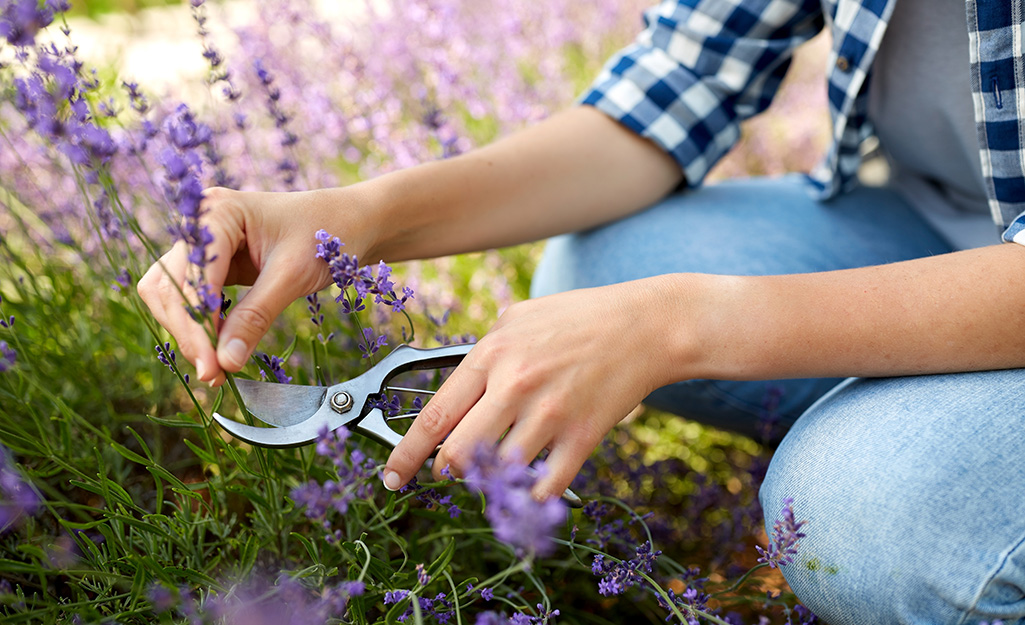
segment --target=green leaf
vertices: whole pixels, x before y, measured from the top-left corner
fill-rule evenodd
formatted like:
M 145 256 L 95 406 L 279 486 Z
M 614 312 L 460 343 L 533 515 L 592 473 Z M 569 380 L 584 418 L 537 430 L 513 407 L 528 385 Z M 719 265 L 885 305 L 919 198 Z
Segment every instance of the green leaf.
M 123 445 L 117 442 L 111 441 L 110 445 L 122 456 L 131 461 L 144 466 L 150 464 L 150 461 L 142 456 L 128 449 Z
M 450 539 L 449 543 L 442 552 L 427 569 L 427 574 L 432 577 L 439 575 L 449 564 L 454 557 L 455 549 L 455 539 Z
M 259 553 L 260 547 L 259 542 L 255 535 L 249 535 L 241 551 L 239 558 L 239 562 L 240 572 L 244 575 L 248 575 L 252 569 Z
M 217 464 L 216 458 L 207 450 L 200 447 L 188 439 L 184 439 L 183 442 L 202 462 L 212 465 Z
M 289 536 L 298 540 L 302 543 L 311 559 L 315 562 L 320 562 L 320 556 L 314 543 L 310 539 L 303 535 L 296 532 L 291 532 Z
M 147 414 L 146 418 L 151 421 L 160 425 L 173 427 L 193 429 L 206 429 L 204 424 L 189 420 L 162 418 Z
M 298 336 L 294 336 L 289 344 L 281 354 L 280 357 L 283 361 L 287 361 L 291 356 L 296 348 Z

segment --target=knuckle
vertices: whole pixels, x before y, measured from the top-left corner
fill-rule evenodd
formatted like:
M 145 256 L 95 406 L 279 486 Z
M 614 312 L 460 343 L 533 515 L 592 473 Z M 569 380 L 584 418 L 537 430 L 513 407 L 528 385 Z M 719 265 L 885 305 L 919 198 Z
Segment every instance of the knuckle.
M 214 186 L 205 189 L 203 193 L 204 199 L 213 202 L 226 199 L 232 191 L 224 187 Z
M 512 366 L 512 370 L 508 373 L 506 378 L 509 390 L 516 395 L 523 396 L 528 394 L 537 389 L 540 381 L 537 376 L 533 367 L 526 363 L 520 363 Z
M 464 475 L 470 456 L 465 445 L 456 441 L 448 441 L 442 447 L 437 456 L 434 464 L 433 471 L 436 477 L 441 477 L 441 470 L 447 467 L 453 476 L 458 477 Z
M 420 430 L 428 437 L 437 441 L 448 432 L 448 422 L 445 412 L 442 407 L 438 406 L 436 402 L 429 402 L 421 411 L 416 418 L 415 423 Z
M 270 329 L 273 319 L 272 315 L 261 306 L 247 306 L 241 305 L 231 315 L 235 323 L 244 331 L 256 335 L 261 335 Z

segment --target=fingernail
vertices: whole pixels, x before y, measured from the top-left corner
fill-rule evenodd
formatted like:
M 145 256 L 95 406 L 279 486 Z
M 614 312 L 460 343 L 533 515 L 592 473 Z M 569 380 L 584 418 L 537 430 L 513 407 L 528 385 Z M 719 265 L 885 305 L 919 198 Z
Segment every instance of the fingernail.
M 207 380 L 210 373 L 210 368 L 208 363 L 203 359 L 197 359 L 196 363 L 196 374 L 198 379 L 203 381 Z
M 249 351 L 247 346 L 243 340 L 239 338 L 233 338 L 224 346 L 224 354 L 229 364 L 238 367 L 242 367 L 245 363 Z
M 390 491 L 396 491 L 402 486 L 401 479 L 397 472 L 390 470 L 386 470 L 383 477 L 383 482 L 386 489 Z

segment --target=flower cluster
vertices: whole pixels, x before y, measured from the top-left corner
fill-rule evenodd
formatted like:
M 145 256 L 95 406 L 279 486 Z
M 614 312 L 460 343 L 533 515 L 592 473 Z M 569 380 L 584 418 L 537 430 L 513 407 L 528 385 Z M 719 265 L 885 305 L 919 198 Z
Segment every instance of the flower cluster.
M 545 556 L 552 552 L 555 545 L 551 537 L 566 518 L 566 506 L 559 498 L 553 498 L 540 502 L 533 498 L 531 490 L 545 469 L 543 464 L 535 468 L 516 462 L 506 462 L 499 459 L 495 450 L 487 446 L 481 446 L 476 449 L 471 465 L 467 470 L 465 479 L 468 484 L 484 493 L 487 500 L 485 514 L 498 539 L 512 546 L 520 553 L 526 556 Z
M 0 16 L 0 37 L 6 38 L 9 43 L 15 46 L 25 47 L 35 45 L 35 36 L 39 31 L 52 23 L 55 13 L 67 11 L 70 7 L 70 3 L 66 0 L 46 0 L 42 3 L 37 0 L 7 0 L 4 4 Z
M 475 625 L 546 625 L 561 613 L 558 609 L 550 610 L 546 609 L 542 604 L 536 604 L 537 615 L 531 615 L 521 612 L 517 612 L 508 617 L 505 613 L 490 611 L 483 612 L 478 615 L 475 621 Z
M 442 625 L 449 623 L 455 614 L 453 603 L 444 592 L 439 592 L 432 598 L 415 596 L 422 617 L 429 618 Z M 410 592 L 406 590 L 397 590 L 386 593 L 383 601 L 385 605 L 397 604 L 405 600 L 410 596 Z M 406 622 L 415 611 L 411 600 L 403 613 L 396 618 L 400 622 Z
M 457 504 L 453 503 L 453 499 L 452 495 L 448 495 L 442 496 L 440 492 L 434 488 L 427 488 L 420 485 L 417 478 L 415 476 L 399 490 L 403 493 L 413 491 L 415 494 L 415 499 L 424 505 L 426 509 L 441 508 L 447 508 L 448 513 L 450 518 L 454 519 L 459 517 L 462 511 Z
M 373 479 L 376 475 L 377 463 L 358 449 L 352 448 L 346 444 L 350 434 L 346 428 L 342 427 L 329 431 L 326 427 L 321 431 L 316 447 L 316 453 L 320 456 L 330 459 L 335 469 L 337 479 L 326 481 L 322 483 L 312 480 L 292 490 L 291 495 L 297 506 L 304 507 L 306 516 L 320 522 L 323 528 L 329 532 L 328 536 L 329 540 L 336 540 L 340 534 L 339 529 L 331 533 L 332 523 L 328 516 L 331 510 L 343 515 L 348 511 L 349 505 L 356 498 L 366 499 L 373 495 Z
M 277 383 L 288 384 L 292 382 L 293 378 L 286 373 L 283 368 L 285 362 L 281 357 L 261 354 L 260 359 L 263 364 L 260 370 L 261 379 L 268 380 L 268 372 L 272 375 Z
M 204 601 L 198 600 L 187 587 L 171 589 L 161 584 L 152 584 L 147 593 L 153 611 L 159 614 L 175 614 L 186 622 L 197 625 L 311 625 L 345 617 L 350 599 L 365 594 L 365 584 L 360 581 L 344 581 L 326 586 L 315 593 L 306 588 L 296 579 L 284 576 L 275 583 L 256 577 L 236 586 L 227 595 L 213 595 Z
M 4 373 L 12 368 L 16 362 L 17 357 L 17 353 L 6 341 L 0 340 L 0 373 Z
M 782 518 L 775 521 L 773 527 L 773 532 L 767 550 L 757 545 L 756 549 L 759 555 L 758 562 L 767 564 L 772 568 L 784 566 L 792 562 L 794 557 L 797 553 L 798 541 L 807 535 L 799 531 L 808 521 L 795 521 L 792 498 L 785 498 L 781 512 Z
M 395 293 L 396 284 L 390 279 L 393 270 L 381 260 L 377 266 L 377 276 L 370 265 L 359 266 L 357 257 L 341 252 L 342 243 L 339 238 L 332 236 L 324 230 L 320 230 L 315 234 L 318 241 L 315 257 L 323 260 L 328 264 L 333 282 L 342 291 L 335 300 L 342 304 L 344 313 L 363 310 L 364 302 L 369 296 L 374 295 L 374 303 L 389 306 L 395 312 L 405 311 L 405 303 L 414 295 L 410 287 L 403 287 L 401 297 Z M 355 299 L 351 303 L 347 299 L 347 290 L 351 287 L 355 291 Z
M 170 144 L 159 156 L 165 172 L 164 193 L 169 203 L 176 208 L 181 217 L 181 225 L 177 232 L 178 238 L 188 245 L 188 260 L 192 269 L 188 284 L 196 294 L 196 302 L 189 311 L 198 319 L 220 312 L 223 299 L 221 292 L 213 290 L 206 282 L 203 273 L 207 264 L 215 259 L 207 257 L 207 248 L 213 241 L 213 236 L 208 227 L 201 223 L 202 209 L 201 205 L 204 195 L 202 176 L 202 158 L 199 149 L 211 143 L 213 133 L 208 126 L 198 121 L 187 105 L 182 104 L 164 120 L 164 131 Z
M 592 574 L 601 577 L 598 588 L 600 594 L 606 596 L 622 594 L 628 588 L 644 581 L 639 572 L 651 573 L 653 565 L 662 551 L 653 551 L 650 542 L 646 541 L 636 548 L 635 557 L 622 561 L 608 560 L 604 554 L 595 555 L 592 564 Z
M 0 532 L 4 531 L 12 526 L 16 521 L 25 516 L 35 514 L 41 503 L 39 495 L 31 485 L 23 480 L 22 476 L 15 467 L 9 451 L 0 446 Z

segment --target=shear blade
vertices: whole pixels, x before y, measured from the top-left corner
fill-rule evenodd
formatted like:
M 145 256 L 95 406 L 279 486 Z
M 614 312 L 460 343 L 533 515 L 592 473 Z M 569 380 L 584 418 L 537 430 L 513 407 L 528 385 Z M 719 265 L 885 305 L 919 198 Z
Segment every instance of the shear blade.
M 235 438 L 250 444 L 265 447 L 282 448 L 300 446 L 316 440 L 318 434 L 313 429 L 301 426 L 274 428 L 256 427 L 234 421 L 214 412 L 212 418 L 225 430 Z
M 247 410 L 252 416 L 272 426 L 285 427 L 302 423 L 317 412 L 323 404 L 326 393 L 326 387 L 283 384 L 263 382 L 236 378 L 235 383 Z

